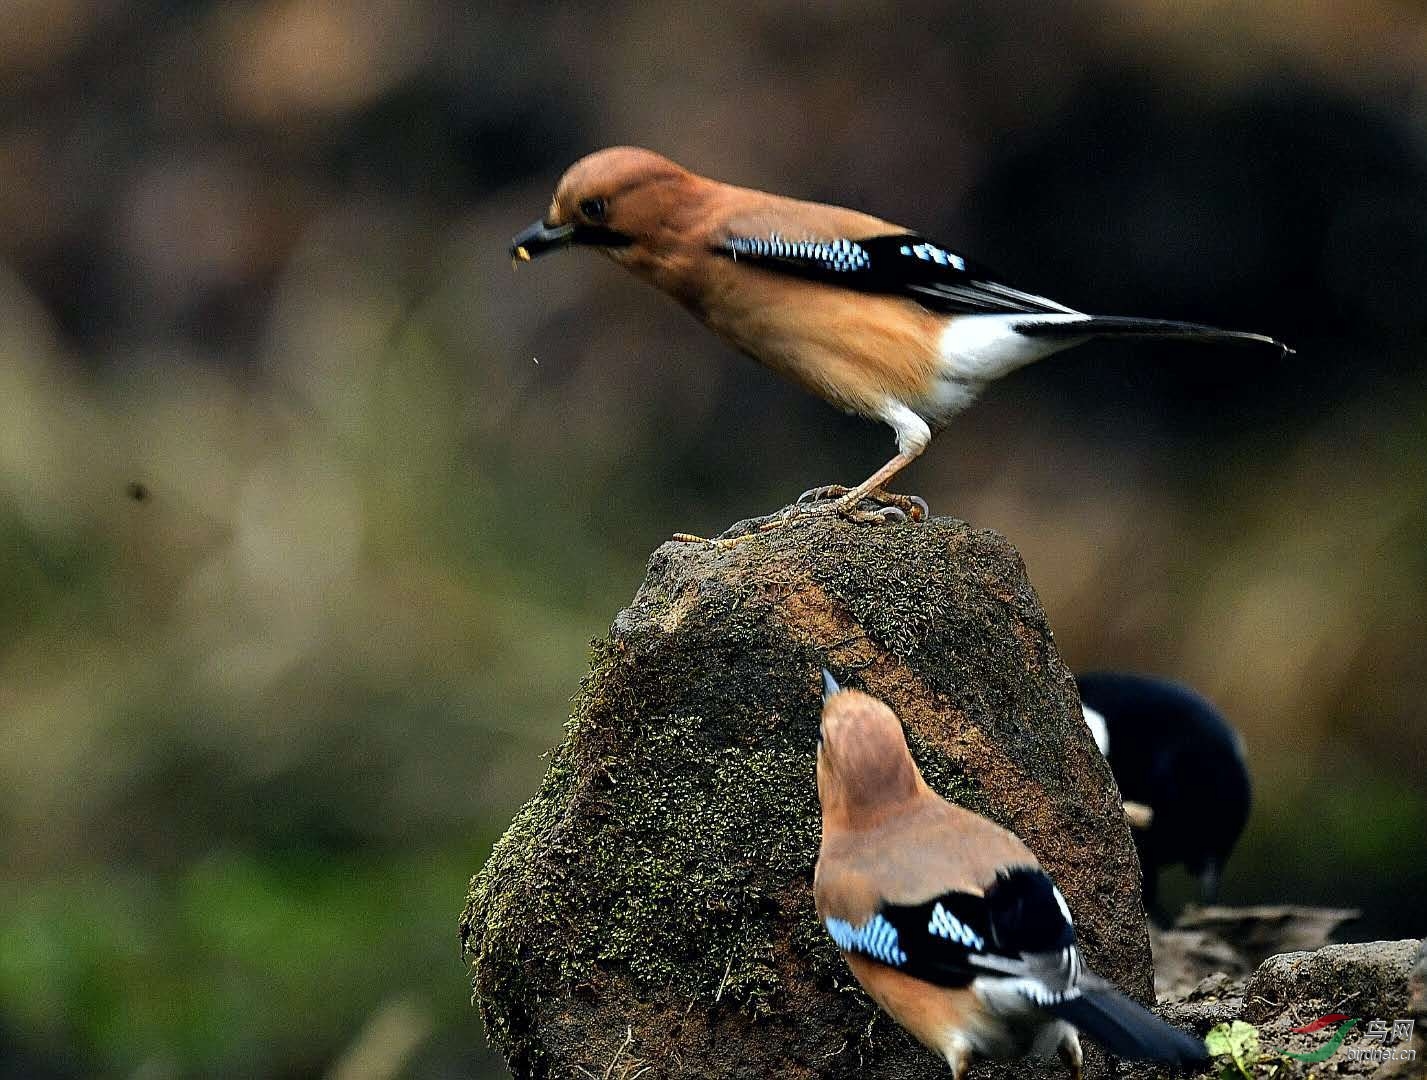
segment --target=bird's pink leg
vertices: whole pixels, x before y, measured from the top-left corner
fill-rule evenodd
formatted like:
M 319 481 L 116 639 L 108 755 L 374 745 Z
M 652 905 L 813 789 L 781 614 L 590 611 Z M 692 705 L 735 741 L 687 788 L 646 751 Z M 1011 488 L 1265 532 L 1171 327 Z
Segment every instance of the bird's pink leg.
M 1083 1056 L 1078 1036 L 1074 1031 L 1070 1031 L 1058 1048 L 1058 1054 L 1070 1072 L 1070 1080 L 1082 1080 Z
M 889 519 L 885 511 L 879 512 L 862 511 L 857 507 L 863 499 L 870 499 L 901 511 L 903 515 L 915 521 L 924 520 L 929 514 L 927 503 L 918 497 L 897 494 L 886 491 L 884 485 L 917 457 L 917 453 L 900 452 L 865 481 L 853 488 L 833 485 L 812 489 L 799 497 L 799 502 L 815 501 L 830 498 L 838 498 L 832 510 L 853 521 L 885 521 Z
M 972 1052 L 970 1046 L 962 1036 L 954 1036 L 944 1049 L 944 1054 L 951 1069 L 952 1080 L 965 1080 L 972 1062 Z

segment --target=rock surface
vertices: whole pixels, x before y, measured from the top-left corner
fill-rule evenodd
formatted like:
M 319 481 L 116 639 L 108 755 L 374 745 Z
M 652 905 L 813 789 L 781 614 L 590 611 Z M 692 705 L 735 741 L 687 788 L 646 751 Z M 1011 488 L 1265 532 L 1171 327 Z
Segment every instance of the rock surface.
M 820 1078 L 944 1078 L 946 1066 L 888 1022 L 861 993 L 815 919 L 809 885 L 820 831 L 813 769 L 822 667 L 887 701 L 898 712 L 928 782 L 943 795 L 1016 830 L 1054 875 L 1071 903 L 1089 964 L 1142 1000 L 1150 1000 L 1150 958 L 1136 859 L 1108 770 L 1082 721 L 1075 689 L 1018 555 L 1001 536 L 951 520 L 859 528 L 831 518 L 808 518 L 726 550 L 669 542 L 655 552 L 639 593 L 600 643 L 549 773 L 473 882 L 461 930 L 487 1032 L 519 1077 Z M 977 1077 L 1063 1075 L 1058 1066 L 977 1066 Z M 1093 1050 L 1091 1074 L 1104 1073 Z
M 1351 912 L 1334 909 L 1260 907 L 1212 910 L 1210 918 L 1193 911 L 1171 931 L 1153 935 L 1158 980 L 1166 963 L 1178 969 L 1181 988 L 1162 999 L 1157 1011 L 1169 1021 L 1201 1034 L 1218 1024 L 1246 1021 L 1254 1024 L 1261 1057 L 1248 1071 L 1252 1080 L 1303 1080 L 1326 1077 L 1425 1078 L 1427 1073 L 1422 1044 L 1423 980 L 1427 975 L 1422 943 L 1415 940 L 1323 945 L 1313 950 L 1279 953 L 1254 966 L 1252 959 L 1263 951 L 1309 942 L 1316 944 Z M 1416 1018 L 1415 1043 L 1400 1038 L 1385 1045 L 1366 1038 L 1370 1020 L 1394 1021 Z M 1338 1022 L 1310 1031 L 1297 1031 L 1326 1013 L 1341 1013 L 1355 1023 L 1335 1042 Z M 1154 1066 L 1137 1066 L 1120 1073 L 1121 1080 L 1151 1080 L 1163 1074 Z M 1394 1052 L 1415 1048 L 1413 1059 L 1378 1061 L 1362 1052 L 1384 1049 Z M 1200 1077 L 1244 1076 L 1221 1061 Z M 1204 929 L 1214 925 L 1236 941 L 1233 945 Z M 1199 948 L 1206 934 L 1216 943 L 1211 953 Z M 1219 968 L 1211 973 L 1193 969 L 1198 962 Z M 1187 991 L 1182 985 L 1197 974 L 1200 981 Z
M 1193 906 L 1184 909 L 1170 930 L 1151 929 L 1156 993 L 1160 999 L 1185 999 L 1206 977 L 1220 973 L 1235 979 L 1246 976 L 1271 955 L 1287 952 L 1314 951 L 1328 944 L 1341 927 L 1362 915 L 1355 909 L 1316 908 L 1291 905 L 1260 905 L 1247 907 Z
M 1408 978 L 1418 956 L 1420 941 L 1414 940 L 1330 945 L 1313 952 L 1286 953 L 1268 958 L 1248 981 L 1245 998 L 1245 1017 L 1256 1022 L 1276 1015 L 1288 1003 L 1308 1012 L 1337 1010 L 1366 1018 L 1389 1018 L 1405 1016 L 1409 1001 Z
M 1410 1060 L 1396 1062 L 1384 1069 L 1384 1076 L 1400 1080 L 1411 1077 L 1420 1080 L 1427 1077 L 1427 938 L 1419 947 L 1416 963 L 1409 978 L 1409 1001 L 1406 1016 L 1414 1020 L 1414 1035 L 1411 1045 L 1413 1056 Z

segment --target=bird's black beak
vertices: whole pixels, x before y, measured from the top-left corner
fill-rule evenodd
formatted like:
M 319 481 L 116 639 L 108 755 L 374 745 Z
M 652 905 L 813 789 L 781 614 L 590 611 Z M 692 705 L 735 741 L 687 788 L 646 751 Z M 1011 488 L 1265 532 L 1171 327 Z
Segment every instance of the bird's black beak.
M 837 693 L 841 692 L 841 688 L 832 675 L 825 667 L 822 670 L 824 693 L 824 702 Z
M 577 227 L 574 223 L 551 227 L 543 221 L 537 221 L 515 236 L 511 242 L 510 257 L 517 261 L 529 261 L 550 251 L 570 245 L 576 238 Z
M 551 251 L 576 244 L 585 246 L 611 248 L 627 246 L 632 243 L 632 238 L 615 230 L 598 225 L 571 223 L 555 226 L 549 225 L 542 221 L 537 221 L 512 239 L 510 250 L 510 257 L 517 262 L 525 262 Z

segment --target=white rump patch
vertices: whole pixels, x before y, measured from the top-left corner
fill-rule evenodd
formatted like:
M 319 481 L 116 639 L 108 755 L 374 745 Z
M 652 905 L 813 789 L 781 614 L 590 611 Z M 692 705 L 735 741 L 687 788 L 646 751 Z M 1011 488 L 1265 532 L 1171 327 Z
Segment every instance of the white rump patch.
M 977 383 L 993 381 L 1025 365 L 1088 340 L 1091 334 L 1080 337 L 1026 336 L 1014 328 L 1024 322 L 1050 323 L 1055 322 L 1072 323 L 1089 320 L 1090 315 L 1023 313 L 1013 315 L 960 315 L 950 317 L 941 334 L 939 348 L 945 376 L 955 380 Z

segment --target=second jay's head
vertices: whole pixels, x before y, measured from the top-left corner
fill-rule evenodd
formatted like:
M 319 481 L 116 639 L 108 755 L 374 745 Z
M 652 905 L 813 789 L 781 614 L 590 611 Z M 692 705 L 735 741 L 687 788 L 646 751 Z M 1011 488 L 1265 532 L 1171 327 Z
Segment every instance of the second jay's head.
M 680 216 L 687 212 L 690 189 L 698 185 L 698 178 L 676 164 L 650 151 L 632 147 L 613 147 L 591 154 L 572 165 L 560 180 L 546 215 L 512 239 L 511 256 L 524 262 L 569 245 L 594 247 L 622 263 L 665 246 L 678 229 Z
M 919 794 L 924 783 L 909 751 L 900 721 L 886 704 L 858 690 L 842 689 L 828 672 L 824 671 L 824 697 L 817 760 L 818 791 L 825 817 L 839 817 L 873 812 Z

